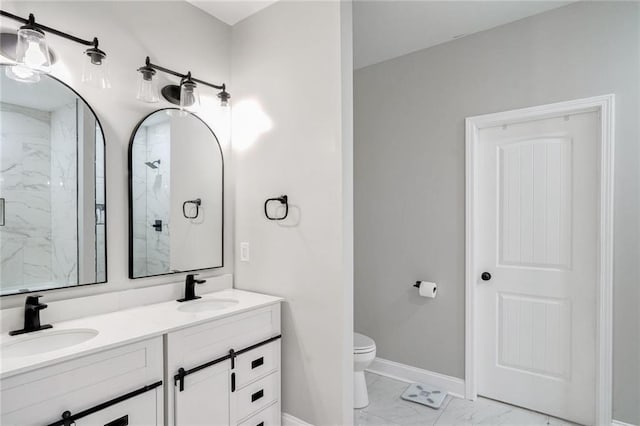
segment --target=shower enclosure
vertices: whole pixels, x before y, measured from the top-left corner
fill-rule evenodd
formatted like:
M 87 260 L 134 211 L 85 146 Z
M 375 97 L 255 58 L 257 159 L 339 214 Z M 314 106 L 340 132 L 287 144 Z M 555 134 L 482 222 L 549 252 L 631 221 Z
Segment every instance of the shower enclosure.
M 104 140 L 100 126 L 92 111 L 78 95 L 61 82 L 49 77 L 36 84 L 21 83 L 8 79 L 3 71 L 1 79 L 0 118 L 1 135 L 0 144 L 0 290 L 3 295 L 106 281 L 106 265 Z

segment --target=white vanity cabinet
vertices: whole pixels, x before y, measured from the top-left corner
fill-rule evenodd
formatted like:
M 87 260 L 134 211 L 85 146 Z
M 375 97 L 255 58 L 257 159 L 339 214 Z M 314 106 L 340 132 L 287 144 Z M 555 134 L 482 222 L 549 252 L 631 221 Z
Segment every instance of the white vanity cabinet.
M 64 425 L 63 413 L 67 412 L 71 419 L 65 424 L 86 425 L 124 426 L 131 425 L 163 425 L 163 357 L 162 336 L 149 339 L 61 362 L 3 378 L 0 382 L 0 422 L 3 426 Z
M 275 304 L 192 326 L 166 335 L 166 363 L 167 424 L 171 426 L 216 425 L 273 426 L 280 424 L 280 304 Z

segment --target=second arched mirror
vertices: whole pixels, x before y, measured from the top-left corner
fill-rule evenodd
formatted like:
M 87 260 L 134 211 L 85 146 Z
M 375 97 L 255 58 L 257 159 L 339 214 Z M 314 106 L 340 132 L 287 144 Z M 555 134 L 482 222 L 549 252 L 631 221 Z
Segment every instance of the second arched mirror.
M 222 153 L 218 140 L 211 128 L 196 115 L 171 108 L 156 111 L 147 116 L 137 125 L 131 137 L 129 149 L 129 278 L 137 278 L 219 267 L 223 267 L 223 190 L 224 166 Z

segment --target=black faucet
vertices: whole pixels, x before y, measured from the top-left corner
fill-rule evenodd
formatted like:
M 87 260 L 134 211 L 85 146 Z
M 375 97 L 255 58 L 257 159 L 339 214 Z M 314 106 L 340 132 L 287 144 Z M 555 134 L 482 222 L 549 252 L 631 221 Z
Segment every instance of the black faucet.
M 40 295 L 34 295 L 30 296 L 27 296 L 25 303 L 24 322 L 24 328 L 20 330 L 9 331 L 9 335 L 18 335 L 35 331 L 53 328 L 50 324 L 41 325 L 40 320 L 40 311 L 48 307 L 48 305 L 39 302 Z
M 199 299 L 202 297 L 195 295 L 195 284 L 201 284 L 206 282 L 206 280 L 199 280 L 195 279 L 196 274 L 189 274 L 186 276 L 185 287 L 185 297 L 176 301 L 182 302 Z

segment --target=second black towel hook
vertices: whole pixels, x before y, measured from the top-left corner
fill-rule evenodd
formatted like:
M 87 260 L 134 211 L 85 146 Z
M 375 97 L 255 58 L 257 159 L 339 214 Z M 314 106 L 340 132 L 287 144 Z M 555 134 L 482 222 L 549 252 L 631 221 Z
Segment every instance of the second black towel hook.
M 264 212 L 266 217 L 270 220 L 278 221 L 283 220 L 288 216 L 288 208 L 289 210 L 288 201 L 288 195 L 284 195 L 274 198 L 270 198 L 265 201 L 264 206 Z M 280 202 L 280 203 L 285 206 L 285 211 L 283 216 L 279 217 L 271 217 L 268 212 L 268 206 L 269 202 L 273 202 L 274 201 Z

